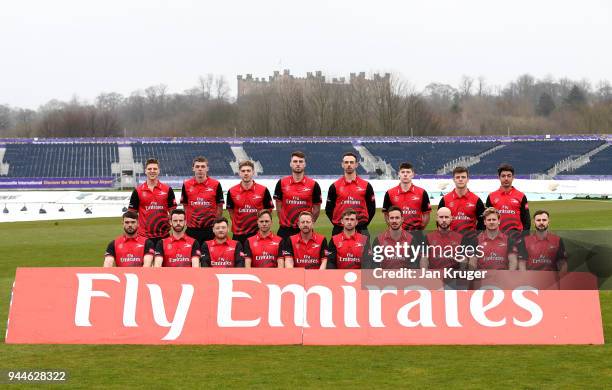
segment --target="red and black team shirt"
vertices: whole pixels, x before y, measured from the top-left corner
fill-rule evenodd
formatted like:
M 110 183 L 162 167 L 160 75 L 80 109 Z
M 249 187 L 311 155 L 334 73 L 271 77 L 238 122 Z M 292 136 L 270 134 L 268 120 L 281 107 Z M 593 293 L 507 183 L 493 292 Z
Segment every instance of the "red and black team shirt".
M 294 267 L 298 268 L 315 269 L 319 269 L 324 259 L 327 259 L 327 240 L 323 235 L 313 232 L 311 239 L 304 241 L 301 236 L 301 232 L 286 238 L 283 243 L 282 255 L 286 257 L 293 257 Z
M 328 262 L 327 268 L 332 269 L 362 269 L 362 264 L 366 265 L 369 254 L 369 241 L 368 237 L 356 232 L 349 238 L 343 231 L 331 238 L 328 248 Z
M 134 189 L 130 198 L 129 209 L 138 213 L 138 235 L 150 238 L 167 237 L 170 229 L 168 213 L 176 207 L 175 195 L 171 187 L 158 181 L 151 191 L 145 182 Z
M 198 242 L 194 239 L 184 234 L 182 237 L 177 239 L 173 235 L 157 242 L 156 255 L 163 257 L 162 267 L 192 267 L 192 257 L 196 256 L 199 257 L 201 253 Z
M 259 232 L 255 235 L 250 237 L 245 241 L 244 250 L 244 258 L 251 258 L 251 267 L 256 268 L 274 268 L 278 267 L 278 259 L 283 257 L 281 247 L 282 238 L 272 233 L 270 233 L 267 237 L 263 237 Z
M 365 180 L 357 176 L 355 180 L 349 181 L 342 177 L 336 181 L 329 187 L 325 210 L 328 217 L 333 224 L 337 226 L 341 226 L 341 215 L 346 209 L 351 208 L 357 212 L 358 228 L 365 228 L 373 218 L 376 210 L 375 199 L 375 195 L 371 184 Z
M 424 227 L 422 221 L 423 214 L 431 213 L 431 207 L 428 193 L 422 188 L 412 184 L 407 191 L 402 190 L 401 186 L 399 185 L 388 190 L 385 194 L 382 211 L 386 212 L 392 205 L 401 208 L 404 220 L 403 223 L 403 228 L 407 230 L 422 230 Z
M 302 180 L 298 182 L 294 181 L 293 176 L 288 176 L 279 180 L 276 185 L 274 193 L 274 199 L 282 202 L 280 212 L 278 213 L 280 226 L 289 227 L 298 227 L 297 223 L 299 214 L 304 211 L 312 211 L 313 205 L 318 205 L 322 203 L 320 184 L 305 175 Z
M 483 253 L 483 256 L 477 256 L 477 269 L 506 270 L 509 268 L 509 262 L 508 255 L 517 253 L 515 242 L 512 238 L 500 231 L 492 240 L 487 235 L 485 230 L 478 235 L 476 241 Z
M 501 188 L 488 195 L 486 202 L 486 206 L 496 208 L 500 214 L 500 230 L 505 233 L 512 230 L 519 231 L 529 231 L 531 225 L 530 216 L 527 199 L 524 194 L 513 187 L 508 192 Z
M 155 255 L 155 249 L 152 241 L 140 236 L 132 238 L 122 235 L 109 243 L 104 256 L 111 256 L 114 258 L 116 267 L 142 267 L 144 263 L 143 260 L 145 255 L 148 254 Z
M 201 267 L 225 268 L 240 267 L 244 267 L 244 255 L 242 246 L 240 242 L 234 240 L 228 239 L 221 243 L 217 242 L 214 238 L 213 240 L 206 241 L 202 247 Z
M 208 177 L 202 183 L 198 183 L 195 178 L 187 179 L 183 184 L 180 203 L 184 205 L 186 216 L 186 225 L 190 228 L 202 228 L 211 227 L 213 222 L 217 215 L 218 205 L 222 205 L 224 201 L 222 188 L 219 182 L 212 178 Z
M 378 252 L 379 256 L 383 256 L 381 261 L 377 261 L 373 258 L 372 264 L 374 268 L 392 269 L 409 268 L 415 269 L 419 267 L 418 259 L 414 257 L 412 252 L 408 250 L 408 256 L 398 256 L 394 249 L 393 256 L 387 256 L 384 251 L 384 249 L 375 249 L 378 247 L 391 247 L 395 248 L 398 243 L 403 248 L 405 243 L 408 247 L 414 244 L 415 239 L 412 234 L 407 231 L 402 229 L 400 238 L 397 241 L 392 238 L 390 230 L 388 229 L 376 236 L 372 244 L 372 250 L 373 254 Z
M 268 189 L 264 186 L 254 182 L 250 189 L 246 189 L 239 183 L 228 190 L 226 208 L 233 211 L 232 220 L 232 232 L 237 235 L 242 235 L 249 234 L 257 230 L 257 212 L 263 209 L 273 209 L 272 199 Z
M 467 242 L 462 234 L 451 230 L 444 232 L 438 230 L 434 230 L 426 235 L 425 243 L 428 247 L 428 256 L 429 269 L 438 269 L 451 268 L 456 269 L 460 268 L 461 263 L 455 260 L 455 254 L 456 248 L 467 244 Z M 448 249 L 453 248 L 452 251 Z
M 553 233 L 547 233 L 544 238 L 540 238 L 534 233 L 523 238 L 518 247 L 518 259 L 526 261 L 527 270 L 557 271 L 560 263 L 568 260 L 563 239 Z
M 467 231 L 480 230 L 484 230 L 484 224 L 482 215 L 485 209 L 483 202 L 478 196 L 469 190 L 462 196 L 458 195 L 455 189 L 442 197 L 439 203 L 438 208 L 446 207 L 450 209 L 452 214 L 452 219 L 450 229 L 457 232 L 463 233 Z

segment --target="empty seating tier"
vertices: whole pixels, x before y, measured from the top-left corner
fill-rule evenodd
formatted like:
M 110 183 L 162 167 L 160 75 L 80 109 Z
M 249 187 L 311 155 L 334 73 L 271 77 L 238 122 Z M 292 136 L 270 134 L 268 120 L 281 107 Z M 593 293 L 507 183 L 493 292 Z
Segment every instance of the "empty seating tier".
M 45 144 L 26 143 L 22 144 L 7 144 L 3 161 L 9 165 L 8 177 L 52 178 L 57 177 L 74 178 L 97 177 L 111 177 L 111 164 L 118 161 L 118 146 L 114 143 L 83 143 Z
M 156 158 L 160 163 L 161 176 L 188 176 L 192 175 L 192 159 L 198 156 L 203 156 L 207 158 L 209 162 L 209 171 L 211 176 L 232 176 L 233 172 L 229 162 L 234 160 L 234 156 L 228 143 L 202 143 L 192 142 L 170 143 L 145 143 L 137 142 L 131 144 L 135 162 L 140 162 L 144 164 L 147 159 L 152 158 Z
M 287 143 L 277 142 L 246 142 L 242 144 L 245 151 L 253 160 L 259 161 L 262 165 L 264 170 L 263 175 L 267 175 L 280 176 L 289 174 L 290 170 L 289 166 L 290 154 L 294 151 L 298 150 L 306 153 L 307 165 L 306 171 L 308 175 L 334 176 L 342 173 L 341 163 L 342 155 L 347 152 L 355 153 L 360 160 L 358 151 L 353 147 L 352 143 L 346 142 L 291 142 Z M 357 171 L 361 175 L 365 174 L 365 170 L 360 166 Z

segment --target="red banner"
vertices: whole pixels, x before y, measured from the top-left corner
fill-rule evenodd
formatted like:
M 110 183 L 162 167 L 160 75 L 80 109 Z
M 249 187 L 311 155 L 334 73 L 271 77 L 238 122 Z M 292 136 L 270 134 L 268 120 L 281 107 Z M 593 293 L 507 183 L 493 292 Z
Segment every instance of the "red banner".
M 360 271 L 284 269 L 215 270 L 209 269 L 189 269 L 18 268 L 9 315 L 6 343 L 129 344 L 360 344 L 367 345 L 390 344 L 604 344 L 598 290 L 537 290 L 529 273 L 511 273 L 516 288 L 500 289 L 492 285 L 494 277 L 478 290 L 442 290 L 442 280 L 434 280 L 400 288 L 380 289 L 362 287 Z

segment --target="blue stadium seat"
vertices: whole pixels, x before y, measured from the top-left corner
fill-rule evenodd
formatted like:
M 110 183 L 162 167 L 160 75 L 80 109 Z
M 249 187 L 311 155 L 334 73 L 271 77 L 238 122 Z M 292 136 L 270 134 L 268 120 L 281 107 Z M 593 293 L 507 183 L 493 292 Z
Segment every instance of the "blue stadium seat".
M 524 141 L 508 143 L 507 146 L 492 153 L 482 158 L 480 162 L 470 167 L 470 173 L 477 174 L 496 174 L 496 170 L 499 165 L 503 163 L 511 164 L 515 169 L 515 174 L 520 175 L 526 175 L 546 172 L 549 169 L 556 163 L 568 157 L 575 157 L 584 154 L 602 144 L 604 141 L 570 141 L 553 140 L 549 141 Z
M 95 177 L 111 177 L 111 164 L 118 161 L 118 145 L 114 143 L 81 143 L 45 144 L 23 143 L 25 144 L 7 144 L 3 161 L 9 164 L 8 177 L 64 177 L 68 178 Z
M 150 158 L 156 158 L 160 163 L 161 175 L 170 176 L 188 176 L 192 175 L 192 159 L 198 156 L 205 156 L 209 161 L 209 171 L 211 176 L 230 176 L 234 175 L 229 162 L 235 159 L 229 144 L 220 142 L 214 143 L 191 142 L 183 143 L 144 143 L 138 142 L 131 144 L 135 161 L 143 163 Z
M 264 170 L 263 175 L 283 176 L 290 173 L 289 165 L 290 155 L 293 151 L 300 150 L 306 154 L 307 162 L 307 166 L 306 170 L 308 175 L 333 176 L 342 174 L 341 163 L 341 156 L 347 152 L 352 152 L 361 158 L 357 150 L 353 147 L 352 143 L 345 142 L 246 142 L 242 146 L 250 158 L 261 163 Z M 358 174 L 363 175 L 367 172 L 360 166 L 358 169 Z
M 414 166 L 415 170 L 418 174 L 434 174 L 448 162 L 463 156 L 471 156 L 479 154 L 497 145 L 496 142 L 402 142 L 391 143 L 387 142 L 382 143 L 370 142 L 361 143 L 374 155 L 382 158 L 396 170 L 401 162 L 409 162 Z
M 564 172 L 563 171 L 562 175 L 612 175 L 612 146 L 596 154 L 590 158 L 590 162 L 574 171 Z

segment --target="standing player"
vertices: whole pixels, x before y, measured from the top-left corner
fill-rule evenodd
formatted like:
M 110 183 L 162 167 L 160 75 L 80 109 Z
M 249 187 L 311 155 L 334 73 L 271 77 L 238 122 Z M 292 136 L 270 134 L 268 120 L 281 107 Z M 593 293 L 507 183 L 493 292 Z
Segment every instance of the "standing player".
M 478 235 L 475 243 L 478 252 L 478 246 L 481 251 L 478 255 L 474 256 L 469 259 L 469 269 L 473 270 L 478 269 L 509 270 L 517 270 L 517 251 L 514 240 L 512 238 L 500 231 L 500 215 L 494 207 L 486 208 L 483 214 L 484 218 L 485 230 Z
M 213 223 L 213 231 L 215 238 L 205 242 L 202 246 L 202 256 L 200 260 L 201 267 L 225 268 L 244 267 L 244 260 L 241 243 L 237 241 L 228 238 L 228 220 L 223 217 L 219 217 Z
M 221 216 L 224 202 L 222 187 L 218 181 L 208 176 L 208 160 L 204 157 L 199 156 L 194 159 L 192 165 L 194 177 L 185 181 L 182 187 L 180 203 L 184 205 L 185 213 L 186 211 L 187 227 L 186 234 L 191 237 L 197 240 L 200 244 L 213 238 L 212 227 L 212 222 L 217 218 Z
M 185 211 L 178 209 L 171 211 L 170 219 L 172 230 L 170 236 L 159 241 L 156 246 L 155 267 L 199 267 L 200 249 L 198 242 L 185 234 Z
M 468 189 L 467 185 L 469 181 L 469 173 L 467 168 L 459 166 L 454 168 L 452 173 L 455 189 L 442 197 L 439 203 L 438 208 L 446 207 L 450 209 L 452 218 L 450 229 L 473 238 L 477 235 L 476 231 L 480 231 L 484 230 L 484 224 L 482 215 L 485 208 L 482 200 Z
M 567 255 L 562 238 L 548 231 L 549 223 L 549 213 L 544 210 L 537 210 L 534 215 L 535 232 L 527 236 L 519 243 L 518 254 L 518 264 L 519 270 L 534 270 L 567 272 Z
M 486 201 L 486 206 L 496 208 L 501 216 L 500 227 L 501 231 L 509 234 L 517 241 L 522 234 L 528 234 L 530 229 L 530 217 L 527 199 L 525 194 L 514 188 L 512 184 L 514 179 L 514 168 L 508 164 L 502 164 L 498 169 L 498 174 L 501 186 L 498 190 L 489 194 Z
M 327 263 L 327 239 L 322 235 L 313 231 L 313 218 L 312 213 L 306 211 L 301 213 L 298 218 L 298 224 L 300 228 L 300 233 L 289 237 L 284 240 L 282 253 L 284 257 L 285 268 L 289 268 L 326 269 Z
M 346 209 L 351 208 L 357 212 L 357 217 L 358 223 L 356 228 L 358 232 L 370 236 L 367 227 L 373 218 L 376 210 L 375 199 L 375 195 L 371 184 L 357 175 L 357 168 L 358 166 L 357 157 L 353 152 L 348 152 L 343 155 L 342 162 L 342 167 L 344 171 L 344 176 L 336 181 L 329 187 L 325 210 L 328 217 L 333 225 L 332 236 L 340 233 L 343 229 L 341 222 L 341 215 Z
M 276 208 L 280 226 L 277 233 L 281 238 L 286 238 L 299 232 L 297 221 L 298 215 L 303 211 L 308 211 L 312 213 L 315 223 L 318 218 L 322 201 L 321 196 L 321 190 L 318 183 L 305 175 L 306 158 L 304 152 L 296 151 L 291 154 L 290 166 L 292 174 L 281 179 L 277 182 L 274 193 L 274 198 L 276 201 Z
M 138 213 L 138 235 L 144 237 L 151 239 L 155 245 L 163 238 L 167 237 L 170 230 L 168 214 L 176 208 L 176 204 L 175 195 L 172 188 L 165 184 L 160 182 L 158 178 L 160 172 L 158 160 L 151 158 L 146 161 L 145 166 L 145 171 L 147 178 L 145 182 L 134 189 L 130 198 L 129 209 Z
M 155 249 L 152 241 L 137 235 L 138 219 L 138 215 L 132 211 L 128 211 L 123 214 L 122 218 L 124 234 L 109 243 L 106 250 L 104 261 L 104 267 L 134 267 L 151 266 Z
M 388 247 L 396 248 L 401 247 L 412 247 L 414 238 L 411 233 L 403 229 L 403 214 L 401 209 L 396 206 L 390 206 L 387 211 L 387 216 L 386 220 L 388 228 L 377 236 L 372 243 L 372 249 L 375 256 L 379 256 L 379 259 L 373 258 L 373 268 L 393 269 L 408 268 L 414 269 L 419 267 L 419 263 L 411 251 L 406 255 L 400 255 L 394 251 L 392 256 L 385 255 L 385 248 Z
M 451 229 L 453 217 L 449 208 L 445 207 L 441 207 L 437 211 L 436 223 L 437 229 L 427 234 L 425 240 L 425 244 L 428 249 L 425 255 L 421 256 L 420 264 L 421 268 L 428 269 L 447 269 L 445 268 L 457 269 L 461 268 L 467 263 L 464 261 L 458 261 L 457 252 L 457 248 L 466 244 L 466 240 L 463 235 Z M 446 248 L 453 248 L 451 252 Z
M 257 183 L 253 180 L 254 170 L 254 162 L 246 160 L 239 163 L 239 173 L 241 178 L 241 182 L 230 189 L 227 194 L 227 198 L 226 207 L 231 217 L 232 223 L 233 240 L 239 241 L 243 245 L 247 238 L 257 233 L 257 213 L 263 209 L 272 209 L 273 207 L 271 195 L 266 187 Z
M 357 219 L 357 212 L 349 207 L 342 214 L 342 219 L 343 231 L 336 235 L 332 236 L 328 248 L 328 255 L 327 268 L 332 269 L 361 269 L 363 264 L 365 268 L 369 268 L 368 262 L 369 250 L 369 237 L 361 234 L 356 231 Z
M 404 217 L 403 228 L 410 231 L 416 230 L 421 231 L 426 227 L 429 222 L 431 207 L 428 194 L 424 189 L 413 184 L 412 181 L 415 173 L 412 164 L 404 162 L 399 165 L 399 177 L 400 181 L 399 185 L 388 190 L 385 194 L 382 210 L 387 219 L 387 211 L 390 206 L 396 206 L 401 209 Z
M 281 248 L 281 244 L 282 238 L 276 235 L 271 231 L 272 223 L 272 211 L 265 209 L 258 212 L 258 233 L 248 238 L 245 243 L 244 252 L 245 268 L 283 268 L 284 264 Z

